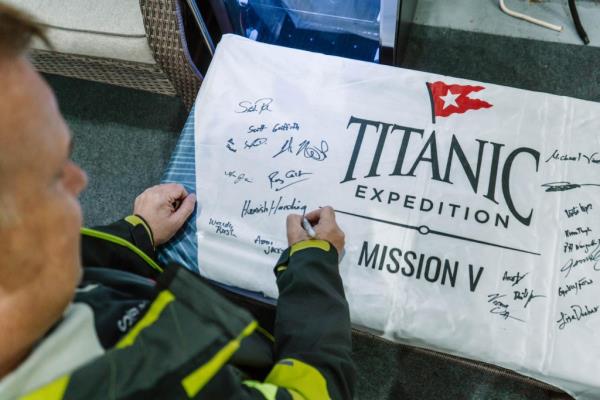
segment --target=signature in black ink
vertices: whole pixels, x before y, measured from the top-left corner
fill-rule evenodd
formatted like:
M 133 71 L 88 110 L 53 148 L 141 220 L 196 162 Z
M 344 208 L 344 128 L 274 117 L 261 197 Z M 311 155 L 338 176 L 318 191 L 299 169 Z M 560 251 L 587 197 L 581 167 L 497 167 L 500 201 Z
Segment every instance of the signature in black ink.
M 292 122 L 294 123 L 288 123 L 278 124 L 280 123 L 275 124 L 272 130 L 273 134 L 274 133 L 281 131 L 295 130 L 298 131 L 300 130 L 300 125 L 296 122 Z
M 262 124 L 258 127 L 254 127 L 256 126 L 252 125 L 248 128 L 248 132 L 246 133 L 257 133 L 261 132 L 268 127 L 264 124 Z
M 563 248 L 563 252 L 565 253 L 569 253 L 583 249 L 585 254 L 589 253 L 589 249 L 594 247 L 595 246 L 599 243 L 597 239 L 591 239 L 590 241 L 586 242 L 580 242 L 576 243 L 568 242 L 564 242 Z
M 521 275 L 518 271 L 516 275 L 508 275 L 508 271 L 505 271 L 503 276 L 502 279 L 504 281 L 508 281 L 512 282 L 513 287 L 519 284 L 522 279 L 526 277 L 529 273 L 526 273 L 522 275 Z
M 282 147 L 281 148 L 278 153 L 277 153 L 271 158 L 274 158 L 286 152 L 291 153 L 293 153 L 292 145 L 293 141 L 293 138 L 289 138 L 291 139 L 286 140 Z
M 288 187 L 307 180 L 311 178 L 305 176 L 314 174 L 310 172 L 305 172 L 301 170 L 292 169 L 287 171 L 283 175 L 278 171 L 271 172 L 268 176 L 270 188 L 273 190 L 278 191 L 282 190 Z
M 271 254 L 281 254 L 283 253 L 285 249 L 278 247 L 275 246 L 273 241 L 266 239 L 261 238 L 260 234 L 254 241 L 254 243 L 262 247 L 263 247 L 263 252 L 268 255 Z
M 261 98 L 253 102 L 249 101 L 242 101 L 238 103 L 238 110 L 234 111 L 237 113 L 250 113 L 257 112 L 259 115 L 266 111 L 270 112 L 272 111 L 270 107 L 274 100 L 271 98 Z
M 592 203 L 584 204 L 579 203 L 579 204 L 568 209 L 563 210 L 567 216 L 567 218 L 570 218 L 576 216 L 580 213 L 583 213 L 588 214 L 589 212 L 592 208 Z
M 569 276 L 570 272 L 575 268 L 581 265 L 586 263 L 593 262 L 593 267 L 595 271 L 600 271 L 600 244 L 598 244 L 596 248 L 589 254 L 585 257 L 577 259 L 570 258 L 561 268 L 560 272 L 565 272 L 565 278 Z
M 245 173 L 238 173 L 238 172 L 234 170 L 229 170 L 231 171 L 225 171 L 225 176 L 229 177 L 234 178 L 234 184 L 237 184 L 241 182 L 249 183 L 253 183 L 253 181 L 248 177 L 247 177 Z
M 233 152 L 237 152 L 237 149 L 235 149 L 235 143 L 232 137 L 227 141 L 226 148 L 229 150 Z
M 559 297 L 566 297 L 569 293 L 573 292 L 576 296 L 582 288 L 589 285 L 593 284 L 593 280 L 584 277 L 573 283 L 568 283 L 563 286 L 559 286 L 558 293 Z
M 300 145 L 297 153 L 295 154 L 297 155 L 303 152 L 304 157 L 313 159 L 317 161 L 324 161 L 327 157 L 326 153 L 328 152 L 329 148 L 327 141 L 321 140 L 320 147 L 314 146 L 310 146 L 310 140 L 304 140 Z
M 600 306 L 592 306 L 584 305 L 583 307 L 579 305 L 571 305 L 571 311 L 568 313 L 560 312 L 560 318 L 556 322 L 560 330 L 564 329 L 566 325 L 580 320 L 593 314 L 597 313 L 600 308 Z
M 519 291 L 515 291 L 513 292 L 514 298 L 514 300 L 525 300 L 525 304 L 524 304 L 523 308 L 527 308 L 528 305 L 533 299 L 541 297 L 547 297 L 544 295 L 535 295 L 533 290 L 529 290 L 528 288 L 523 289 L 525 290 Z
M 569 237 L 578 235 L 583 234 L 588 237 L 588 234 L 592 232 L 592 229 L 588 227 L 582 228 L 584 227 L 578 227 L 574 230 L 572 230 L 566 229 L 564 232 L 566 237 Z
M 561 182 L 556 182 L 546 183 L 540 186 L 546 188 L 545 192 L 552 192 L 565 191 L 569 190 L 576 189 L 586 186 L 593 186 L 600 187 L 600 184 L 579 184 L 563 181 Z
M 237 237 L 235 233 L 234 232 L 234 228 L 230 221 L 224 222 L 226 221 L 221 221 L 210 218 L 209 221 L 209 226 L 214 226 L 215 228 L 215 233 L 221 235 L 231 237 Z
M 327 158 L 327 154 L 329 147 L 328 143 L 324 140 L 321 141 L 320 146 L 311 145 L 310 140 L 305 140 L 300 143 L 294 152 L 293 137 L 288 138 L 279 151 L 271 158 L 275 158 L 284 153 L 294 154 L 297 156 L 301 154 L 306 158 L 312 159 L 318 161 L 322 161 Z
M 257 138 L 253 140 L 249 142 L 250 141 L 245 141 L 245 144 L 244 149 L 250 149 L 261 146 L 262 145 L 266 143 L 267 143 L 267 138 Z
M 496 293 L 488 295 L 488 303 L 490 303 L 494 306 L 488 311 L 492 314 L 498 315 L 506 320 L 510 318 L 521 322 L 525 322 L 524 320 L 511 315 L 509 309 L 509 305 L 499 300 L 507 296 L 504 294 L 500 294 Z
M 600 164 L 600 153 L 596 152 L 588 154 L 584 154 L 580 152 L 576 155 L 560 154 L 558 148 L 544 161 L 547 163 L 550 161 L 571 161 L 580 162 L 582 161 L 588 164 Z
M 307 205 L 303 205 L 302 202 L 294 197 L 292 201 L 284 201 L 284 197 L 280 196 L 277 200 L 273 200 L 269 203 L 266 201 L 259 202 L 258 204 L 253 203 L 252 200 L 245 200 L 241 212 L 241 217 L 243 218 L 248 215 L 267 214 L 268 216 L 275 215 L 280 212 L 288 213 L 293 212 L 305 214 L 307 209 Z

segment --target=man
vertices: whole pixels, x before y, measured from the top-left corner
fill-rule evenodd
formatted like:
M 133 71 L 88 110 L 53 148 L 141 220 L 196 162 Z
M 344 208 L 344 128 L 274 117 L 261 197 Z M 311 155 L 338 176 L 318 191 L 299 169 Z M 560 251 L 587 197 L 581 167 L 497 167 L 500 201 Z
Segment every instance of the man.
M 178 266 L 161 267 L 155 260 L 155 248 L 172 237 L 194 210 L 195 198 L 179 185 L 161 185 L 148 189 L 136 199 L 133 215 L 104 228 L 79 230 L 83 219 L 77 197 L 86 185 L 86 174 L 70 160 L 71 138 L 49 88 L 22 54 L 32 36 L 42 36 L 41 30 L 24 16 L 0 4 L 0 232 L 0 399 L 173 399 L 184 398 L 221 399 L 351 399 L 353 391 L 354 368 L 350 358 L 351 346 L 349 313 L 338 271 L 338 256 L 344 247 L 344 235 L 335 222 L 334 211 L 328 207 L 307 214 L 320 240 L 310 240 L 302 228 L 300 215 L 290 215 L 286 223 L 289 247 L 274 268 L 280 292 L 273 336 L 259 327 L 251 315 L 220 297 L 194 274 Z

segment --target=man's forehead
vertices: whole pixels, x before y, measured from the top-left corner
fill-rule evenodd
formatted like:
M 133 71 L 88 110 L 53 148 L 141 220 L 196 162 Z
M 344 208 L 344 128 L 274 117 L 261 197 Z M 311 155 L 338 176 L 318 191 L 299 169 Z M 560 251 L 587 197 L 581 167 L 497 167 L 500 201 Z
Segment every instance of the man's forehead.
M 49 87 L 40 75 L 24 57 L 20 57 L 15 59 L 0 61 L 0 82 L 2 86 L 4 94 L 0 100 L 0 107 L 6 107 L 15 112 L 22 110 L 24 105 L 28 105 L 32 107 L 43 106 L 49 110 L 56 108 L 56 101 L 52 92 Z

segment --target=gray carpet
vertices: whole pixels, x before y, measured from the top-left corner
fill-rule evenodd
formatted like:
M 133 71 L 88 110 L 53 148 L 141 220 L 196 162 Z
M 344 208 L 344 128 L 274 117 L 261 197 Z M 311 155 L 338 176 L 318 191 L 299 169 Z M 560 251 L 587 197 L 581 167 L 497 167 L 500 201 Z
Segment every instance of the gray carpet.
M 178 99 L 59 77 L 48 77 L 75 138 L 74 158 L 89 173 L 90 185 L 82 197 L 86 225 L 107 223 L 130 212 L 135 196 L 148 186 L 158 183 L 185 119 L 185 113 Z M 404 66 L 410 68 L 600 102 L 600 49 L 511 38 L 431 27 L 415 26 L 412 30 Z M 393 399 L 443 400 L 452 399 L 544 400 L 553 398 L 549 393 L 525 384 L 458 364 L 442 360 L 363 336 L 354 336 L 354 357 L 359 369 L 357 398 L 362 400 Z
M 561 44 L 500 36 L 416 25 L 412 28 L 403 67 L 530 90 L 600 102 L 600 48 L 579 45 Z
M 88 173 L 89 185 L 81 197 L 84 214 L 84 222 L 87 226 L 106 224 L 131 213 L 135 197 L 146 188 L 158 183 L 167 164 L 187 115 L 180 99 L 96 83 L 55 76 L 45 76 L 54 89 L 60 106 L 72 132 L 74 145 L 73 159 Z

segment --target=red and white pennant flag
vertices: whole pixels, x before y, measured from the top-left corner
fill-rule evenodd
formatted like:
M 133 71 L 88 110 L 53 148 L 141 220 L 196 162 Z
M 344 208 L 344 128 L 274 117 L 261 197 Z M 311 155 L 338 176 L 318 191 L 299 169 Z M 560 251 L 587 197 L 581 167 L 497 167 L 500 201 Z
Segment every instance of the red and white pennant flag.
M 482 86 L 477 86 L 453 84 L 449 85 L 441 81 L 431 83 L 429 81 L 427 85 L 430 95 L 432 107 L 432 120 L 435 124 L 435 117 L 446 117 L 456 113 L 462 114 L 469 110 L 477 110 L 483 108 L 491 108 L 493 105 L 483 100 L 470 98 L 469 93 L 478 92 L 485 88 Z

